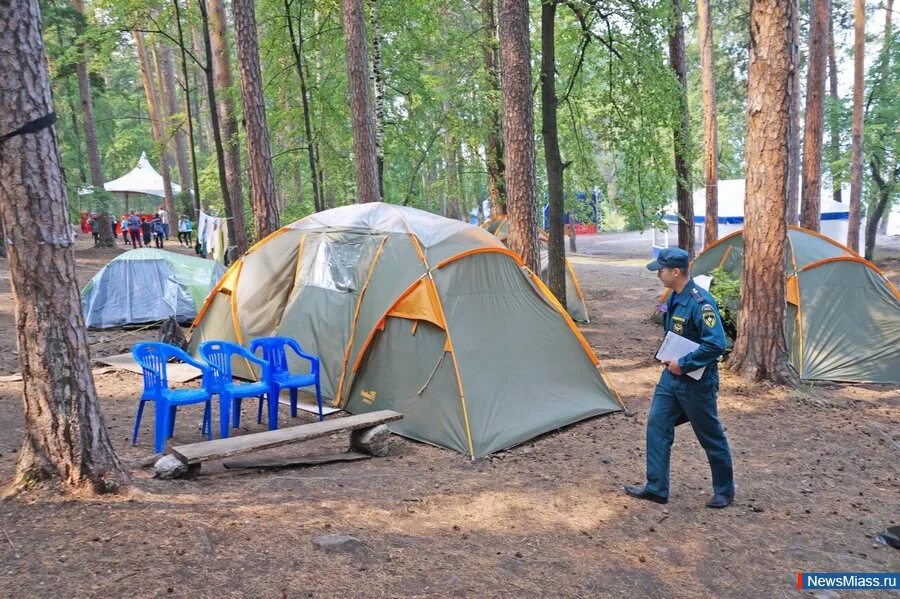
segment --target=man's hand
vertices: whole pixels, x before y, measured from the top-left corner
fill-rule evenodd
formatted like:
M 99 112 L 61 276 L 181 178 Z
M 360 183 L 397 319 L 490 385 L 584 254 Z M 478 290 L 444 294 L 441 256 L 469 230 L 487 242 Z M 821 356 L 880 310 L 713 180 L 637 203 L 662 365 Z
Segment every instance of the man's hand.
M 677 376 L 684 374 L 677 361 L 671 361 L 669 362 L 665 362 L 668 371 L 673 374 Z

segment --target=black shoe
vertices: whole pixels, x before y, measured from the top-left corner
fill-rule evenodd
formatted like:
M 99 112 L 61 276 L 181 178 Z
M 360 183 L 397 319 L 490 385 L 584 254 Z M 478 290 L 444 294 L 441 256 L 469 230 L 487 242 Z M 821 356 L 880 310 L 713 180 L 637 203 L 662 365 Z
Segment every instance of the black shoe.
M 708 508 L 721 509 L 729 506 L 733 502 L 734 494 L 728 495 L 715 494 L 706 504 Z
M 644 487 L 628 486 L 627 485 L 622 488 L 629 496 L 640 499 L 651 501 L 660 504 L 665 504 L 668 502 L 668 498 L 646 491 Z

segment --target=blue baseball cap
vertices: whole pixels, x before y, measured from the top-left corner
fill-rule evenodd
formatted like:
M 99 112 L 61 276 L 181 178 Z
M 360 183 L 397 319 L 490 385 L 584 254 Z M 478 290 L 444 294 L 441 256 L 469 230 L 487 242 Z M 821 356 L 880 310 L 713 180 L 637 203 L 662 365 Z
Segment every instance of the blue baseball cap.
M 657 259 L 647 265 L 647 269 L 651 271 L 657 271 L 663 268 L 676 268 L 685 269 L 689 267 L 690 257 L 688 252 L 680 248 L 674 247 L 672 248 L 664 248 L 660 250 Z

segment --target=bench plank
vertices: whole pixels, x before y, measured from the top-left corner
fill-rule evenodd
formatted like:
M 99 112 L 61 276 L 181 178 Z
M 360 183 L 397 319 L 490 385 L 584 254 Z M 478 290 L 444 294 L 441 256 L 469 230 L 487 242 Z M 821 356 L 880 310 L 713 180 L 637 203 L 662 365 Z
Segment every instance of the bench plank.
M 256 450 L 272 448 L 291 443 L 300 442 L 326 436 L 338 432 L 369 428 L 385 423 L 403 419 L 403 414 L 390 410 L 379 411 L 355 415 L 291 427 L 256 433 L 172 447 L 170 451 L 176 457 L 186 464 L 195 464 L 210 460 L 223 458 Z

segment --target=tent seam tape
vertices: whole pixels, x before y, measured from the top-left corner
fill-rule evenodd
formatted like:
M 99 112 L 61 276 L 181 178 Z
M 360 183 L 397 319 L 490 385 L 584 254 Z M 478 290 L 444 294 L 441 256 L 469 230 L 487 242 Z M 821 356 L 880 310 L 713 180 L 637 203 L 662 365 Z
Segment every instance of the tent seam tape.
M 437 287 L 432 274 L 432 270 L 422 250 L 416 235 L 411 232 L 410 236 L 426 271 L 424 276 L 431 280 L 434 289 L 435 299 L 440 310 L 442 319 L 447 327 L 445 331 L 447 342 L 450 348 L 451 357 L 458 388 L 469 449 L 470 457 L 474 459 L 474 448 L 462 381 L 458 365 L 453 347 L 452 338 L 449 325 Z
M 385 235 L 377 251 L 363 285 L 358 298 L 350 333 L 342 362 L 342 368 L 338 384 L 338 388 L 332 403 L 333 407 L 337 407 L 342 404 L 342 391 L 350 352 L 354 339 L 363 300 L 374 270 L 380 258 L 388 237 L 389 236 Z
M 455 373 L 459 392 L 463 418 L 466 431 L 468 445 L 471 459 L 475 459 L 474 448 L 464 392 L 458 364 L 452 340 L 449 323 L 444 310 L 443 304 L 431 271 L 430 269 L 426 274 L 434 286 L 435 296 L 438 306 L 441 312 L 441 316 L 447 327 L 445 332 L 450 350 L 451 358 Z M 426 261 L 426 267 L 428 266 Z
M 804 342 L 803 329 L 802 306 L 802 295 L 799 277 L 799 272 L 796 261 L 796 256 L 792 240 L 789 234 L 786 236 L 791 253 L 791 260 L 794 273 L 792 276 L 796 277 L 797 297 L 797 310 L 799 355 L 798 358 L 799 364 L 798 373 L 800 378 L 803 379 L 804 361 Z

